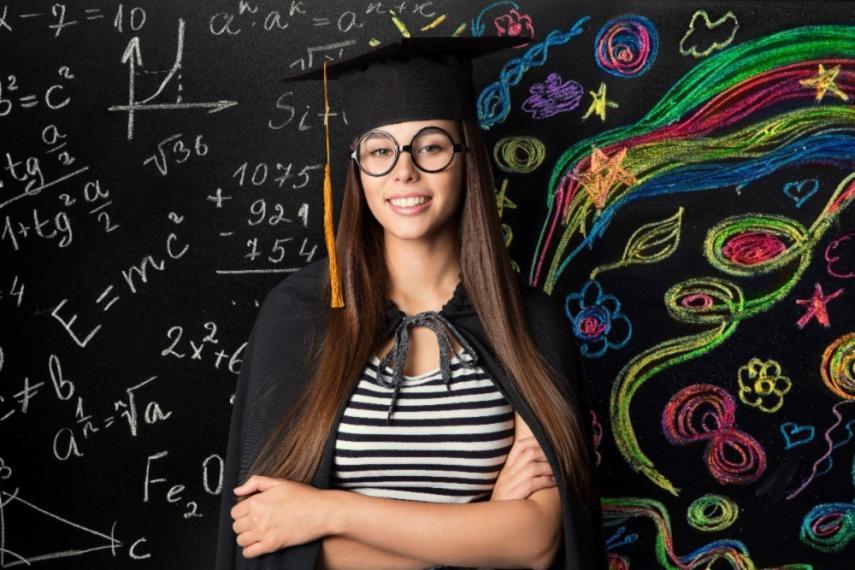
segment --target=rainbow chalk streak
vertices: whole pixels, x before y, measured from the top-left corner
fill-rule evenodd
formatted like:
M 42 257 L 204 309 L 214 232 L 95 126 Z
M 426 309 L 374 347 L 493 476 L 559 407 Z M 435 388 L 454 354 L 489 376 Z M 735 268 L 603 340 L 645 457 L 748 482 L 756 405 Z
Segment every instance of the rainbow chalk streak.
M 557 160 L 551 176 L 547 196 L 548 215 L 543 223 L 530 270 L 529 282 L 551 293 L 557 279 L 576 255 L 604 233 L 610 221 L 619 210 L 634 200 L 691 191 L 708 191 L 724 187 L 748 185 L 783 168 L 810 165 L 825 165 L 846 171 L 855 167 L 855 108 L 828 92 L 817 102 L 818 88 L 800 83 L 817 78 L 820 68 L 843 67 L 834 80 L 835 87 L 852 100 L 855 94 L 855 26 L 807 26 L 784 31 L 728 48 L 706 59 L 679 80 L 637 124 L 606 131 L 572 146 Z M 600 208 L 582 188 L 578 179 L 589 169 L 592 146 L 609 156 L 626 151 L 626 156 L 620 166 L 637 180 L 633 185 L 615 181 Z

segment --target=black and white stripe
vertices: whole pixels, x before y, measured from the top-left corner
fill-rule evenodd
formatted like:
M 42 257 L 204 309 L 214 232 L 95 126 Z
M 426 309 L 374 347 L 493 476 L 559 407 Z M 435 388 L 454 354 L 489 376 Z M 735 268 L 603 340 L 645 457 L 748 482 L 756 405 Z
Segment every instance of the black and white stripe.
M 393 390 L 378 383 L 376 376 L 380 360 L 373 355 L 344 412 L 337 435 L 333 474 L 333 486 L 373 496 L 432 502 L 463 503 L 488 499 L 513 442 L 514 416 L 513 409 L 492 380 L 479 365 L 471 369 L 462 366 L 461 358 L 470 359 L 468 355 L 458 353 L 451 358 L 452 378 L 447 391 L 439 368 L 421 375 L 404 377 L 390 426 L 385 421 Z

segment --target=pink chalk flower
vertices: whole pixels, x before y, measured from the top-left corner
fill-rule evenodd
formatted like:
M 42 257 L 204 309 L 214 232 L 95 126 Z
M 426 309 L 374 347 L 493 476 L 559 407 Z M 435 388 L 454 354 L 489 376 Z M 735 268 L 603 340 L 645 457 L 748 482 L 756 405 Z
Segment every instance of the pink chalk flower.
M 494 24 L 497 30 L 497 35 L 502 36 L 517 36 L 524 35 L 534 37 L 534 32 L 530 15 L 524 14 L 520 14 L 516 9 L 511 9 L 509 13 L 499 16 L 494 20 Z M 528 43 L 514 47 L 525 47 Z

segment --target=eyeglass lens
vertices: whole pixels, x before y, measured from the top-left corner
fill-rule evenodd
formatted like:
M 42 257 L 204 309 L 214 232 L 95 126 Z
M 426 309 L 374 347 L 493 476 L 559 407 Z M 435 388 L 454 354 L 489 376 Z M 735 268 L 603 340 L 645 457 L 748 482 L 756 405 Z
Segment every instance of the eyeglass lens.
M 453 142 L 446 133 L 438 129 L 426 129 L 417 134 L 411 143 L 411 156 L 417 167 L 423 170 L 435 172 L 443 169 L 449 165 L 453 157 Z M 359 165 L 367 174 L 382 175 L 391 170 L 397 160 L 397 148 L 395 139 L 389 134 L 383 131 L 373 131 L 366 134 L 359 142 L 356 154 Z

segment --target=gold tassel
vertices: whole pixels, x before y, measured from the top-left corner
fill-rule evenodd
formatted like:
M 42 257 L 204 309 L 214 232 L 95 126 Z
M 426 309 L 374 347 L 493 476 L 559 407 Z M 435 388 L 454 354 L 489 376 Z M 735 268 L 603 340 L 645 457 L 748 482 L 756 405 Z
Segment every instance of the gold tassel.
M 324 170 L 324 230 L 329 262 L 329 272 L 331 287 L 331 308 L 341 308 L 345 307 L 342 292 L 335 248 L 335 236 L 333 226 L 333 213 L 330 159 L 330 143 L 328 113 L 329 113 L 327 73 L 327 60 L 323 64 L 324 94 L 324 120 L 326 144 L 326 162 Z

